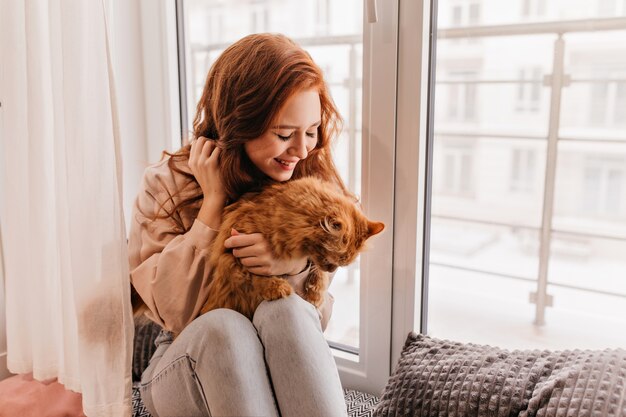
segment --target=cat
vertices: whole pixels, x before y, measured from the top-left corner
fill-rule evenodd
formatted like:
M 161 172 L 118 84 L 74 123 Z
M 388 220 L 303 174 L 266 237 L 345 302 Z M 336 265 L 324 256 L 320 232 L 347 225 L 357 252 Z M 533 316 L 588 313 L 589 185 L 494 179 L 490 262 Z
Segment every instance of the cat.
M 271 277 L 255 275 L 242 266 L 232 252 L 224 247 L 225 240 L 229 238 L 233 228 L 242 233 L 261 233 L 271 246 L 274 258 L 299 257 L 308 257 L 311 268 L 304 285 L 303 298 L 319 308 L 323 302 L 328 283 L 328 273 L 351 263 L 364 248 L 366 240 L 384 229 L 384 223 L 370 221 L 356 206 L 354 202 L 329 183 L 312 177 L 307 177 L 296 180 L 271 185 L 259 193 L 245 196 L 225 209 L 220 230 L 213 243 L 209 264 L 213 275 L 208 290 L 208 299 L 201 310 L 202 314 L 217 308 L 227 308 L 235 310 L 251 319 L 258 305 L 264 300 L 275 300 L 292 294 L 292 287 L 284 277 L 276 276 Z

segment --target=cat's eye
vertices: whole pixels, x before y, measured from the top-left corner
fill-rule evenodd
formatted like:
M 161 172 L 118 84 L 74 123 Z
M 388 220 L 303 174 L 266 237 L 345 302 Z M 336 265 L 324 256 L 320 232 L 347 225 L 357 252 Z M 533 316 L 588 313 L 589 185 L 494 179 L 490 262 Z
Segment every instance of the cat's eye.
M 342 226 L 343 226 L 341 222 L 336 221 L 332 221 L 331 224 L 332 229 L 337 231 L 342 230 Z
M 338 234 L 338 232 L 341 232 L 343 228 L 343 223 L 329 216 L 326 216 L 322 222 L 320 224 L 325 231 L 334 235 Z

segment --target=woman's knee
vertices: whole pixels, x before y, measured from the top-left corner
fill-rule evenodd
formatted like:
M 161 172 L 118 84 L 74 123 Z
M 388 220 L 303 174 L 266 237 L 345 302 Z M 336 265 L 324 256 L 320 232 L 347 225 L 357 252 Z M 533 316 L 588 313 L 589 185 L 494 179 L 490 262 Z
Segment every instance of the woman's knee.
M 241 344 L 243 340 L 256 338 L 256 330 L 248 318 L 233 310 L 227 309 L 218 309 L 207 312 L 195 319 L 185 330 L 179 337 L 187 337 L 190 341 L 189 345 L 196 345 L 198 351 L 203 351 L 209 348 L 215 352 L 219 352 L 229 348 L 236 344 Z
M 319 327 L 319 315 L 316 308 L 311 304 L 295 294 L 293 294 L 287 297 L 271 301 L 264 301 L 260 304 L 255 313 L 253 319 L 254 326 L 258 332 L 261 328 L 268 327 L 275 327 L 271 324 L 276 324 L 284 330 L 286 328 L 298 328 L 312 324 Z

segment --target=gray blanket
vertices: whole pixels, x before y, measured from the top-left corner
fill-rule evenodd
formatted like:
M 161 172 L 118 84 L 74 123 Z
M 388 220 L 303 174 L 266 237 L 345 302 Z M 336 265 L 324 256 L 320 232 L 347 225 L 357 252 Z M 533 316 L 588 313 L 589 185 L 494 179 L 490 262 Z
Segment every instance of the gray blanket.
M 398 364 L 384 392 L 380 403 L 375 412 L 375 416 L 491 416 L 554 417 L 600 416 L 626 417 L 626 351 L 622 349 L 595 351 L 582 350 L 564 351 L 510 351 L 492 347 L 439 340 L 412 333 L 407 340 Z

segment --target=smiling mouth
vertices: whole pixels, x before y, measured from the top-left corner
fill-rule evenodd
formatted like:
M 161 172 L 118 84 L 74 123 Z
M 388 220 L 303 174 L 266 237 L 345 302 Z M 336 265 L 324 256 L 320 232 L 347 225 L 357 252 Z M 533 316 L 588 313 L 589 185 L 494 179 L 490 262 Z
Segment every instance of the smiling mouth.
M 296 162 L 288 162 L 278 158 L 274 158 L 275 162 L 276 161 L 283 166 L 288 167 L 290 167 L 295 166 Z

